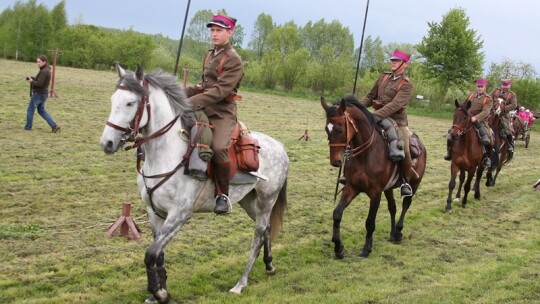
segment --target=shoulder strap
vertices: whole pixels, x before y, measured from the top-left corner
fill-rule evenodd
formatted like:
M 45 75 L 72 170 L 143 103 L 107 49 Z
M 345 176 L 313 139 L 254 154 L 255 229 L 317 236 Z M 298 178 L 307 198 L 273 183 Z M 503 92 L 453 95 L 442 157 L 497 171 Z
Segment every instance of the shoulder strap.
M 470 93 L 467 97 L 466 101 L 472 101 L 472 99 L 475 93 Z
M 489 96 L 486 95 L 483 100 L 482 105 L 486 105 L 489 99 Z
M 218 76 L 222 76 L 221 75 L 223 72 L 223 67 L 226 60 L 228 59 L 229 55 L 225 52 L 222 57 L 218 66 Z
M 218 68 L 218 78 L 223 72 L 223 67 L 226 60 L 228 59 L 229 55 L 225 52 L 224 52 L 219 63 Z M 204 61 L 203 69 L 211 55 L 213 51 L 211 49 L 207 54 Z
M 385 73 L 379 83 L 379 87 L 387 82 L 390 77 L 390 74 L 387 74 Z M 396 92 L 400 92 L 399 91 L 405 83 L 406 81 L 402 76 L 398 85 L 397 88 Z

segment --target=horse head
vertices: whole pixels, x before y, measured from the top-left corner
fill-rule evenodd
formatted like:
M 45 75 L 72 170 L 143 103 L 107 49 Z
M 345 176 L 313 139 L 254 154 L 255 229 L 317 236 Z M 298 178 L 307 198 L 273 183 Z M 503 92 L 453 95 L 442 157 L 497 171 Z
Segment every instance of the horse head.
M 345 101 L 342 98 L 341 102 L 330 105 L 326 102 L 325 98 L 321 96 L 321 105 L 326 113 L 326 122 L 325 131 L 326 131 L 330 149 L 330 164 L 335 167 L 340 167 L 342 164 L 344 153 L 348 145 L 353 134 L 349 131 L 350 127 L 348 126 L 352 123 L 347 117 L 348 114 Z
M 116 66 L 119 77 L 117 84 L 116 90 L 111 97 L 111 111 L 105 127 L 100 141 L 100 145 L 106 153 L 115 153 L 127 141 L 134 141 L 139 134 L 139 130 L 147 124 L 149 117 L 148 89 L 144 77 L 144 73 L 142 68 L 138 65 L 135 72 L 129 71 L 118 65 Z
M 455 103 L 456 110 L 454 111 L 452 127 L 450 131 L 450 136 L 452 141 L 456 141 L 464 132 L 471 128 L 471 120 L 468 111 L 472 103 L 468 100 L 460 104 L 456 98 Z

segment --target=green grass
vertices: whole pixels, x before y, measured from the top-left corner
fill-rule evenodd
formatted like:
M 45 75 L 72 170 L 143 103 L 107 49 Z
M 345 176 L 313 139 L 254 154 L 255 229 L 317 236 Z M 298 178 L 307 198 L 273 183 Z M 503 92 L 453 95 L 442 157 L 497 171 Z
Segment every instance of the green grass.
M 342 235 L 347 254 L 344 260 L 334 259 L 331 239 L 334 183 L 338 170 L 329 165 L 323 113 L 318 100 L 243 91 L 238 115 L 250 128 L 269 134 L 285 144 L 291 163 L 288 185 L 289 204 L 282 233 L 274 243 L 274 263 L 278 271 L 275 276 L 267 277 L 261 258 L 257 260 L 243 295 L 232 295 L 227 292 L 236 282 L 245 266 L 253 232 L 253 223 L 238 206 L 230 217 L 217 217 L 211 214 L 196 214 L 167 247 L 168 288 L 172 295 L 172 303 L 519 303 L 532 303 L 540 299 L 540 192 L 530 187 L 540 176 L 538 152 L 539 132 L 532 132 L 531 146 L 526 150 L 522 141 L 517 142 L 515 159 L 503 169 L 494 188 L 481 187 L 482 199 L 471 199 L 464 210 L 456 203 L 452 214 L 444 213 L 450 164 L 442 160 L 445 147 L 444 136 L 451 124 L 450 117 L 413 104 L 409 111 L 411 128 L 420 135 L 428 150 L 426 174 L 405 221 L 403 243 L 396 245 L 388 242 L 389 216 L 383 200 L 377 219 L 373 252 L 367 260 L 358 256 L 364 241 L 368 199 L 361 194 L 343 214 Z M 146 277 L 143 260 L 145 251 L 151 241 L 151 233 L 135 182 L 135 159 L 130 151 L 106 156 L 99 147 L 99 139 L 109 112 L 109 102 L 117 77 L 115 72 L 100 72 L 58 67 L 56 91 L 60 97 L 47 100 L 47 109 L 64 129 L 55 135 L 37 114 L 32 132 L 23 131 L 29 89 L 23 76 L 36 73 L 36 64 L 0 60 L 0 128 L 0 207 L 0 303 L 142 303 L 146 297 Z M 119 217 L 123 202 L 132 202 L 132 215 L 143 231 L 141 241 L 106 236 L 106 229 Z M 311 141 L 298 140 L 307 128 Z

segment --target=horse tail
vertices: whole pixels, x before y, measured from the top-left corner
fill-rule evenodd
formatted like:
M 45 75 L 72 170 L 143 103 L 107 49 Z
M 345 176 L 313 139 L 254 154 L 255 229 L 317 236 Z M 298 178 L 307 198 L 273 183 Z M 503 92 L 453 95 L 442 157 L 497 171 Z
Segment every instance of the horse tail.
M 279 193 L 276 201 L 273 207 L 270 218 L 271 230 L 271 240 L 275 239 L 281 230 L 283 222 L 285 211 L 287 207 L 287 197 L 286 193 L 287 183 L 286 179 Z

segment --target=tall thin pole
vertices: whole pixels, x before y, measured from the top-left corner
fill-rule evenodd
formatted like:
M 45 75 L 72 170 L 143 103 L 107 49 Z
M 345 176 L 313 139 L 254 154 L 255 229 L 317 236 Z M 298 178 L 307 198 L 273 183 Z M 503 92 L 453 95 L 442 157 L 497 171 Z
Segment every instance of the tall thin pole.
M 360 61 L 362 53 L 363 44 L 364 40 L 364 36 L 367 18 L 369 5 L 369 0 L 367 0 L 367 1 L 364 20 L 362 32 L 360 45 L 358 58 L 357 62 L 355 79 L 353 89 L 353 94 L 355 94 L 357 83 L 357 81 L 359 70 Z
M 180 56 L 182 47 L 184 34 L 188 16 L 190 5 L 191 0 L 188 0 L 185 15 L 184 22 L 182 30 L 179 44 L 176 61 L 173 75 L 176 75 L 177 73 L 179 61 Z

